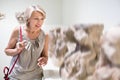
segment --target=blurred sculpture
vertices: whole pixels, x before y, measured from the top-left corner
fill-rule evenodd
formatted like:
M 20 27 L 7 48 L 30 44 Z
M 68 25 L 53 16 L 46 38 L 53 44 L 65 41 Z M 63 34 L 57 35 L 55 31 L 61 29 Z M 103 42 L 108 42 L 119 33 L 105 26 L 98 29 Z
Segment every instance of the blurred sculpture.
M 95 69 L 94 75 L 87 79 L 90 80 L 120 80 L 120 27 L 113 27 L 110 29 L 108 29 L 108 31 L 104 33 L 102 38 L 101 39 L 101 51 L 99 60 L 96 66 L 96 71 Z
M 80 28 L 81 29 L 77 29 L 73 32 L 75 32 L 74 36 L 77 41 L 76 43 L 77 43 L 75 51 L 74 51 L 71 53 L 65 58 L 63 63 L 61 67 L 60 66 L 60 71 L 62 79 L 65 80 L 85 80 L 88 76 L 92 75 L 95 70 L 95 66 L 98 59 L 98 56 L 100 52 L 99 40 L 102 33 L 103 27 L 103 25 L 83 25 L 79 26 Z
M 26 22 L 26 18 L 25 17 L 24 12 L 17 12 L 15 15 L 16 18 L 19 23 L 22 24 Z
M 50 38 L 49 51 L 49 55 L 51 58 L 51 60 L 52 58 L 55 65 L 56 66 L 60 66 L 62 64 L 63 60 L 63 56 L 65 56 L 65 54 L 68 50 L 66 43 L 64 40 L 64 36 L 65 36 L 63 33 L 62 29 L 61 28 L 57 28 L 53 30 L 50 32 Z
M 1 13 L 0 14 L 0 20 L 4 19 L 5 18 L 5 14 Z
M 98 57 L 100 52 L 99 40 L 101 36 L 103 29 L 103 25 L 99 24 L 89 24 L 87 25 L 75 25 L 64 30 L 60 28 L 54 30 L 50 32 L 50 40 L 51 38 L 50 45 L 50 49 L 49 47 L 50 55 L 51 59 L 53 59 L 55 65 L 59 66 L 60 68 L 60 73 L 63 80 L 85 80 L 88 76 L 92 75 L 95 70 L 95 66 L 97 61 L 98 61 Z

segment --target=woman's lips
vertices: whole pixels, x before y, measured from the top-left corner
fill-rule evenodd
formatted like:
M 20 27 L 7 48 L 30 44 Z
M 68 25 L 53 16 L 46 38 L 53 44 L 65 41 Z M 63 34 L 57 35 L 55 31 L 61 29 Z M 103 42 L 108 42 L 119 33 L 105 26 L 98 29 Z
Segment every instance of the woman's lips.
M 40 25 L 36 25 L 36 27 L 40 27 Z

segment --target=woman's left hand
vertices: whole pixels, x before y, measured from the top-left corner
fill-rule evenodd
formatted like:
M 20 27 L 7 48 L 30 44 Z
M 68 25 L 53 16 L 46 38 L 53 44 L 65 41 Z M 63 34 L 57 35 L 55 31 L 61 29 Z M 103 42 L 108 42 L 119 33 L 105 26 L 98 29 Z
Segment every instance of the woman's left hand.
M 38 60 L 38 64 L 36 65 L 41 66 L 45 66 L 47 64 L 48 58 L 49 57 L 40 57 Z

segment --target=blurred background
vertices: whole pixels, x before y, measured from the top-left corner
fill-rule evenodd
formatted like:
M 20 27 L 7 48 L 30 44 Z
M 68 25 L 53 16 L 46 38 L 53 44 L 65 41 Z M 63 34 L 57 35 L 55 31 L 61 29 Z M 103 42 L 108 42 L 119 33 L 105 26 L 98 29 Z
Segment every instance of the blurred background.
M 0 74 L 0 80 L 4 79 L 3 78 L 3 69 L 5 65 L 9 66 L 10 61 L 11 57 L 6 56 L 4 52 L 4 49 L 6 45 L 8 42 L 11 32 L 12 31 L 14 27 L 19 26 L 19 24 L 15 17 L 15 13 L 24 11 L 29 5 L 34 5 L 38 4 L 41 5 L 46 12 L 47 13 L 47 17 L 43 26 L 43 30 L 47 33 L 49 33 L 49 31 L 57 27 L 65 28 L 75 24 L 86 24 L 91 23 L 104 24 L 104 30 L 107 30 L 109 27 L 119 25 L 120 23 L 120 0 L 0 0 L 0 13 L 1 13 L 5 16 L 2 18 L 0 18 Z M 45 66 L 44 69 L 54 69 L 58 70 L 58 68 L 53 65 L 51 61 L 49 61 L 48 65 Z M 46 77 L 51 77 L 56 78 L 53 76 L 48 76 Z M 59 77 L 57 74 L 56 76 L 59 78 Z M 56 73 L 58 72 L 53 72 Z M 57 80 L 59 79 L 54 79 Z M 51 80 L 53 80 L 52 78 Z M 47 72 L 46 73 L 47 75 Z

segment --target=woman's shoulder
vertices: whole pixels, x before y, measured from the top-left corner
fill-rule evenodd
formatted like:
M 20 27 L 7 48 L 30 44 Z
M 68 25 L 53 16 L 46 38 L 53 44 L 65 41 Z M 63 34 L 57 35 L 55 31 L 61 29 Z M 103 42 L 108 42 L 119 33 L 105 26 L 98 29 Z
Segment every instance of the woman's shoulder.
M 19 33 L 20 27 L 16 26 L 17 27 L 14 27 L 12 32 L 14 36 L 15 34 L 17 36 Z
M 46 32 L 45 32 L 42 30 L 45 37 L 46 38 L 50 37 L 48 36 L 50 35 Z
M 48 41 L 49 40 L 49 36 L 46 32 L 45 37 L 45 41 Z
M 47 34 L 44 35 L 46 36 L 44 37 L 49 38 L 49 35 Z
M 12 33 L 14 34 L 18 34 L 19 32 L 19 27 L 14 27 Z
M 15 32 L 19 32 L 20 27 L 16 26 L 17 27 L 14 27 L 13 31 Z
M 48 33 L 46 33 L 42 30 L 41 29 L 39 37 L 37 38 L 42 39 L 40 38 L 44 39 L 48 38 Z

